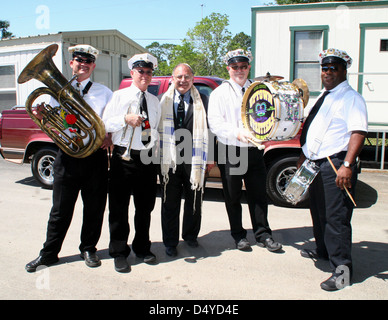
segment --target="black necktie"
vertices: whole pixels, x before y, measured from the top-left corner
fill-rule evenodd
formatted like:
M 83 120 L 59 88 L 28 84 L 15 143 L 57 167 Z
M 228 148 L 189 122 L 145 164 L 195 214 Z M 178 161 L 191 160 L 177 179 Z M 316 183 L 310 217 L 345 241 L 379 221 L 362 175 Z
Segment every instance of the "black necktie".
M 76 82 L 76 87 L 75 88 L 77 92 L 81 95 L 81 86 L 80 82 Z
M 180 95 L 180 101 L 178 105 L 177 112 L 177 127 L 180 128 L 182 127 L 184 118 L 185 118 L 185 110 L 183 98 L 183 95 Z
M 140 113 L 143 118 L 142 127 L 142 142 L 146 147 L 150 141 L 150 125 L 148 115 L 147 100 L 146 102 L 145 92 L 141 92 L 140 103 Z
M 307 132 L 309 127 L 319 110 L 322 105 L 325 98 L 330 92 L 331 91 L 325 91 L 322 95 L 317 101 L 311 110 L 303 126 L 302 132 L 300 138 L 300 145 L 302 146 L 305 144 L 306 140 Z

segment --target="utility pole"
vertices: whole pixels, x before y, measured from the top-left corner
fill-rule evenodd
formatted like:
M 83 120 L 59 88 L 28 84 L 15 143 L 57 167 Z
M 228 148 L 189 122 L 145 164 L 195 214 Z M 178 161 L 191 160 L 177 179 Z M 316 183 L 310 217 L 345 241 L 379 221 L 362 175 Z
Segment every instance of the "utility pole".
M 203 18 L 203 8 L 205 5 L 206 4 L 201 4 L 201 21 Z

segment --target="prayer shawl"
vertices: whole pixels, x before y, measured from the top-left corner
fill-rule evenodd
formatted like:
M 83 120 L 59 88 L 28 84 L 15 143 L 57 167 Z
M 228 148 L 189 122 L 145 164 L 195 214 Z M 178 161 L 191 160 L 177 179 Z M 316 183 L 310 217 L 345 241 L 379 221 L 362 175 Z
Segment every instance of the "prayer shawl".
M 203 190 L 207 160 L 208 146 L 208 131 L 206 117 L 206 113 L 198 90 L 193 85 L 190 92 L 193 102 L 193 126 L 192 149 L 192 156 L 190 180 L 192 190 Z M 176 147 L 174 123 L 174 113 L 173 109 L 174 95 L 175 88 L 172 84 L 163 96 L 161 102 L 161 117 L 159 125 L 160 153 L 161 172 L 165 189 L 168 182 L 168 174 L 170 167 L 175 174 L 176 166 Z

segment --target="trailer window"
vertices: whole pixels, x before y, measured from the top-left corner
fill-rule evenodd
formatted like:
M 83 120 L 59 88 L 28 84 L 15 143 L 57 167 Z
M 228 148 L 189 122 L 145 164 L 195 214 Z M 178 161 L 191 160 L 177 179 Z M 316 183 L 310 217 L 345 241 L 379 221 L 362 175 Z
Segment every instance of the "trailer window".
M 15 65 L 0 65 L 0 109 L 2 110 L 10 108 L 16 105 L 16 86 Z

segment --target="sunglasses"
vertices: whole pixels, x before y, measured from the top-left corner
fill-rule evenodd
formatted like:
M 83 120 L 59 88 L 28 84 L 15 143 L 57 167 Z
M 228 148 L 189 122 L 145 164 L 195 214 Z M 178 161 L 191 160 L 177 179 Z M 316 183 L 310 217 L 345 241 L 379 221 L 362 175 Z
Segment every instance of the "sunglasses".
M 326 72 L 325 73 L 329 71 L 329 70 L 333 72 L 337 72 L 338 71 L 338 67 L 334 66 L 324 66 L 321 68 L 322 72 Z
M 145 74 L 149 76 L 152 76 L 153 72 L 149 70 L 147 71 L 146 71 L 142 69 L 133 69 L 135 70 L 140 74 L 142 75 Z
M 240 69 L 241 70 L 246 70 L 248 67 L 248 65 L 239 66 L 235 65 L 234 65 L 230 67 L 232 68 L 232 69 L 236 71 Z
M 77 57 L 75 58 L 74 59 L 74 60 L 80 63 L 83 63 L 90 64 L 94 62 L 94 60 L 92 59 L 86 58 L 88 59 L 84 59 Z

